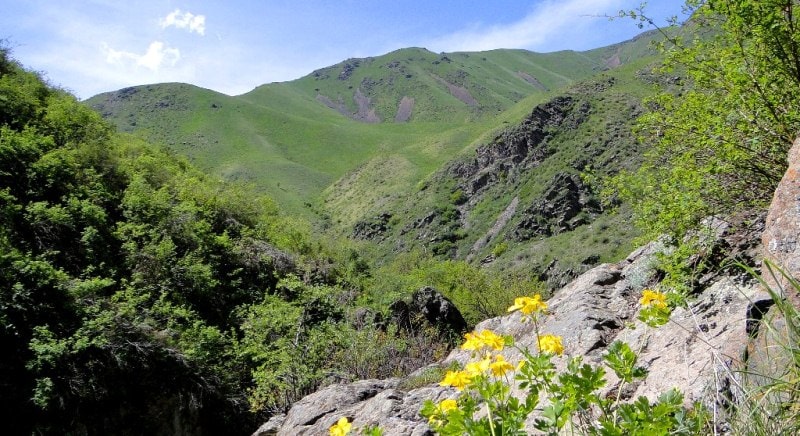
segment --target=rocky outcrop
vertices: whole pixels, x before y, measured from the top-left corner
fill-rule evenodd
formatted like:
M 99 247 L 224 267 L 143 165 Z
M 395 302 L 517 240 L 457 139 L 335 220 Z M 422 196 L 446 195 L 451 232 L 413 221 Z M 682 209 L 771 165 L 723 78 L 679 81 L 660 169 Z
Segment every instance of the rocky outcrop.
M 594 197 L 590 189 L 581 180 L 577 174 L 558 173 L 553 179 L 543 195 L 535 200 L 523 213 L 521 221 L 511 233 L 512 238 L 519 241 L 527 240 L 538 236 L 545 237 L 572 230 L 591 221 L 598 214 L 603 211 L 599 201 Z
M 599 365 L 607 346 L 616 340 L 623 340 L 640 353 L 640 363 L 648 369 L 649 376 L 624 393 L 628 397 L 646 396 L 652 399 L 668 389 L 677 388 L 685 393 L 685 402 L 703 401 L 713 408 L 716 403 L 725 403 L 732 395 L 730 386 L 734 385 L 731 368 L 739 362 L 748 339 L 747 320 L 750 299 L 757 290 L 756 286 L 731 277 L 718 278 L 684 309 L 675 310 L 670 323 L 658 329 L 650 329 L 637 320 L 638 304 L 641 288 L 656 281 L 655 258 L 661 247 L 653 243 L 634 252 L 625 260 L 616 264 L 603 264 L 588 271 L 559 291 L 549 301 L 550 313 L 539 326 L 540 331 L 563 336 L 567 356 L 584 356 L 584 361 Z M 321 434 L 341 417 L 346 415 L 359 429 L 369 425 L 380 425 L 386 435 L 428 434 L 427 422 L 418 413 L 425 398 L 437 401 L 456 396 L 456 391 L 433 384 L 413 389 L 401 389 L 408 384 L 395 380 L 363 381 L 346 385 L 332 385 L 302 400 L 292 407 L 276 434 Z M 501 334 L 513 336 L 518 346 L 536 349 L 534 325 L 522 322 L 519 313 L 487 320 L 476 326 L 476 330 L 490 329 Z M 456 349 L 439 366 L 444 367 L 458 362 L 462 364 L 470 360 L 469 352 Z M 505 349 L 506 360 L 517 362 L 522 356 L 514 349 Z M 615 389 L 617 381 L 610 377 L 607 390 Z M 568 360 L 564 357 L 556 360 L 562 369 Z M 412 380 L 428 368 L 411 375 Z
M 390 305 L 389 310 L 392 321 L 400 327 L 413 332 L 425 327 L 425 323 L 438 329 L 441 333 L 450 334 L 459 334 L 465 332 L 467 328 L 467 324 L 461 313 L 455 305 L 438 291 L 430 287 L 423 287 L 413 293 L 409 301 L 401 300 Z
M 392 217 L 392 213 L 384 212 L 377 216 L 370 219 L 359 221 L 354 225 L 352 235 L 355 239 L 372 240 L 381 238 L 389 228 L 389 222 Z
M 380 425 L 384 435 L 427 436 L 432 434 L 425 420 L 417 413 L 426 399 L 440 400 L 453 396 L 437 388 L 424 388 L 406 392 L 398 389 L 399 379 L 387 380 L 364 380 L 345 385 L 332 385 L 304 398 L 294 405 L 286 415 L 276 420 L 282 424 L 278 426 L 264 427 L 254 434 L 260 436 L 274 435 L 282 436 L 323 435 L 328 434 L 328 429 L 342 417 L 347 417 L 358 428 L 363 428 L 373 425 Z
M 346 81 L 361 64 L 362 59 L 348 59 L 342 63 L 341 71 L 338 76 L 338 80 Z
M 779 389 L 773 389 L 780 380 L 789 381 L 797 378 L 797 346 L 798 340 L 796 327 L 791 326 L 796 322 L 786 316 L 787 312 L 800 310 L 800 291 L 791 282 L 800 279 L 800 205 L 800 138 L 797 138 L 788 154 L 788 168 L 777 187 L 767 215 L 762 239 L 763 247 L 763 259 L 769 263 L 762 267 L 762 278 L 767 287 L 754 300 L 751 310 L 755 320 L 750 323 L 750 334 L 754 338 L 748 349 L 748 356 L 742 382 L 745 392 L 754 392 L 761 397 L 761 402 L 766 411 L 792 399 Z M 773 301 L 774 296 L 780 300 Z
M 459 187 L 468 197 L 472 197 L 511 174 L 519 173 L 537 166 L 554 151 L 549 148 L 548 140 L 556 127 L 571 129 L 577 128 L 588 116 L 590 107 L 588 102 L 575 100 L 572 96 L 560 96 L 544 104 L 537 106 L 529 116 L 518 126 L 506 130 L 495 138 L 492 142 L 477 149 L 475 158 L 469 161 L 462 161 L 451 166 L 448 172 L 459 181 Z

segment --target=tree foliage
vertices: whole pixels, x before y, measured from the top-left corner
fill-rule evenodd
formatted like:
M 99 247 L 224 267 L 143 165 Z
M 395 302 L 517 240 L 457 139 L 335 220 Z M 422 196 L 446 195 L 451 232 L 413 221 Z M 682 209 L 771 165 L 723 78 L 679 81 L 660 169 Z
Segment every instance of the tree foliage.
M 246 186 L 223 184 L 160 148 L 113 131 L 105 121 L 66 92 L 51 87 L 0 49 L 0 356 L 0 406 L 11 419 L 6 430 L 12 434 L 57 433 L 174 434 L 178 433 L 247 434 L 272 413 L 282 410 L 334 374 L 340 378 L 387 376 L 410 370 L 401 360 L 443 348 L 442 338 L 431 332 L 408 333 L 374 322 L 353 324 L 353 312 L 370 268 L 355 250 L 312 239 L 307 225 L 283 216 L 273 202 Z
M 710 215 L 730 216 L 739 212 L 761 208 L 768 202 L 785 169 L 786 152 L 800 129 L 800 106 L 796 103 L 800 92 L 800 36 L 798 29 L 798 2 L 791 0 L 689 0 L 685 6 L 693 15 L 676 37 L 671 35 L 664 45 L 666 61 L 660 71 L 666 78 L 663 92 L 649 102 L 650 111 L 640 119 L 638 132 L 643 140 L 653 145 L 640 169 L 622 174 L 611 183 L 622 198 L 633 203 L 637 221 L 650 237 L 666 234 L 679 238 Z M 640 9 L 626 14 L 649 22 Z

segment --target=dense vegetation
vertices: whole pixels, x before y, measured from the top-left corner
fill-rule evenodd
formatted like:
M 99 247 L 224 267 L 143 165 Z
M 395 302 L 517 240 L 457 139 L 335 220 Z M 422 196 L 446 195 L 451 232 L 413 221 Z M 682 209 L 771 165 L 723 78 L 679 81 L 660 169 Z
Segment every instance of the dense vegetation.
M 650 110 L 637 121 L 637 134 L 647 146 L 643 165 L 637 169 L 624 172 L 609 182 L 609 191 L 634 207 L 633 219 L 647 240 L 666 235 L 679 248 L 663 263 L 672 285 L 687 293 L 701 270 L 712 267 L 730 253 L 720 252 L 718 247 L 702 246 L 710 216 L 725 221 L 739 232 L 757 229 L 776 186 L 786 169 L 786 154 L 800 129 L 800 115 L 797 102 L 800 89 L 800 52 L 796 1 L 707 0 L 685 2 L 693 17 L 679 36 L 668 38 L 662 47 L 666 59 L 659 71 L 677 78 L 646 103 Z M 627 13 L 643 22 L 649 21 L 644 10 Z M 709 256 L 696 256 L 699 251 Z
M 582 187 L 621 170 L 608 185 L 615 199 L 631 205 L 632 214 L 647 239 L 667 233 L 676 242 L 691 243 L 675 252 L 683 257 L 661 268 L 680 275 L 694 251 L 688 232 L 712 215 L 750 225 L 751 213 L 763 207 L 783 172 L 785 153 L 800 128 L 800 42 L 796 1 L 711 0 L 687 2 L 696 13 L 679 37 L 667 34 L 665 69 L 651 72 L 651 57 L 567 88 L 526 98 L 515 88 L 508 95 L 475 87 L 474 96 L 492 110 L 459 111 L 456 116 L 475 121 L 364 124 L 347 118 L 314 100 L 320 89 L 339 98 L 379 69 L 402 72 L 390 94 L 395 98 L 442 84 L 434 79 L 416 85 L 407 80 L 431 72 L 403 61 L 414 55 L 435 66 L 444 80 L 468 88 L 505 58 L 524 65 L 521 53 L 493 52 L 482 60 L 463 54 L 447 57 L 412 49 L 376 60 L 350 60 L 292 84 L 260 88 L 238 99 L 175 84 L 118 91 L 109 101 L 117 125 L 132 130 L 145 125 L 138 136 L 116 133 L 113 126 L 69 94 L 44 82 L 0 50 L 0 408 L 17 418 L 8 422 L 10 433 L 249 433 L 258 422 L 329 380 L 399 375 L 442 356 L 458 333 L 416 320 L 411 323 L 389 308 L 422 286 L 434 286 L 458 306 L 469 325 L 503 312 L 515 296 L 542 290 L 540 272 L 568 255 L 571 269 L 613 259 L 629 248 L 628 206 L 618 216 L 602 215 L 592 207 L 580 211 L 568 233 L 557 223 L 517 213 L 502 232 L 489 233 L 507 207 L 521 197 L 522 207 L 547 209 L 548 182 L 566 181 Z M 527 125 L 542 121 L 532 116 L 563 101 L 568 127 L 545 124 L 541 167 L 485 167 L 492 183 L 469 189 L 474 145 L 498 147 Z M 266 153 L 280 158 L 269 189 L 224 183 L 198 170 L 175 151 L 202 162 L 218 159 L 222 167 L 214 169 L 230 179 L 253 179 Z M 312 235 L 310 227 L 258 192 L 277 192 L 293 214 L 301 210 L 341 236 L 356 228 L 381 230 L 376 241 L 328 240 Z M 606 49 L 570 59 L 581 66 L 573 79 L 587 78 L 599 62 L 622 53 L 641 58 L 640 45 Z M 362 91 L 377 100 L 378 113 L 386 119 L 394 106 L 380 99 L 377 82 Z M 515 272 L 502 277 L 458 259 L 495 261 L 498 268 Z M 440 94 L 417 117 L 433 116 L 454 95 Z M 629 137 L 630 119 L 647 109 L 637 130 L 644 142 L 637 146 Z M 565 65 L 551 65 L 542 81 L 547 87 L 564 85 L 552 73 Z M 653 84 L 664 91 L 641 105 Z M 332 147 L 346 158 L 329 165 Z M 153 139 L 171 146 L 171 152 L 142 140 Z M 378 268 L 365 258 L 391 259 Z M 343 110 L 356 113 L 349 94 Z M 318 195 L 323 205 L 301 204 Z M 593 203 L 596 192 L 578 192 Z M 331 77 L 337 71 L 350 71 L 344 79 Z M 232 133 L 219 126 L 245 127 Z
M 257 423 L 329 380 L 399 375 L 441 356 L 457 332 L 415 320 L 399 322 L 386 307 L 423 285 L 435 285 L 464 308 L 472 322 L 494 311 L 485 308 L 470 310 L 471 293 L 490 282 L 484 273 L 462 264 L 437 264 L 423 256 L 392 274 L 393 284 L 371 276 L 370 267 L 347 242 L 328 243 L 311 238 L 303 222 L 284 217 L 273 202 L 245 186 L 225 184 L 196 170 L 191 164 L 139 139 L 117 133 L 98 115 L 64 91 L 47 86 L 37 74 L 24 70 L 4 49 L 0 55 L 0 332 L 2 405 L 10 433 L 116 433 L 143 434 L 206 431 L 214 433 L 250 433 Z
M 651 111 L 639 121 L 640 136 L 653 146 L 646 155 L 646 165 L 622 178 L 619 184 L 625 197 L 635 202 L 638 222 L 647 229 L 649 237 L 665 233 L 679 237 L 711 215 L 729 216 L 738 212 L 761 208 L 770 200 L 775 186 L 785 170 L 786 152 L 800 129 L 800 115 L 797 104 L 800 86 L 797 3 L 792 1 L 770 1 L 718 0 L 686 2 L 694 12 L 690 25 L 694 31 L 686 37 L 670 40 L 664 69 L 686 78 L 681 86 L 665 91 L 650 101 Z

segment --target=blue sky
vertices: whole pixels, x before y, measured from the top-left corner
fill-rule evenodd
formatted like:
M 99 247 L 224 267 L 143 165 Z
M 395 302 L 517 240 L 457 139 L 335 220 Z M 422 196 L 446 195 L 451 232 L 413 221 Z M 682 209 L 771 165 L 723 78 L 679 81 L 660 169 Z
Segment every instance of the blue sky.
M 581 50 L 612 44 L 632 37 L 641 32 L 632 20 L 611 20 L 601 17 L 638 6 L 641 0 L 515 0 L 471 1 L 447 0 L 310 0 L 184 1 L 162 0 L 0 0 L 0 38 L 7 40 L 15 58 L 29 68 L 43 72 L 51 83 L 69 89 L 82 99 L 98 93 L 133 85 L 163 82 L 186 82 L 232 95 L 242 94 L 261 84 L 298 78 L 318 69 L 352 57 L 377 56 L 402 47 L 424 47 L 435 52 L 474 51 L 501 48 L 520 48 L 542 52 L 566 49 Z M 680 16 L 683 0 L 649 1 L 646 12 L 661 23 L 670 16 Z

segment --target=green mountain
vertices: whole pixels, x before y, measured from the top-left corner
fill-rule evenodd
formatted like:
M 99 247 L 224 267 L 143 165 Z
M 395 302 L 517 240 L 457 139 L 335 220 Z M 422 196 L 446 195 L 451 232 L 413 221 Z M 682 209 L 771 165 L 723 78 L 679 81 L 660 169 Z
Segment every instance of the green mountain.
M 599 261 L 611 260 L 629 251 L 635 231 L 619 223 L 627 217 L 624 206 L 618 215 L 605 214 L 593 189 L 580 176 L 589 167 L 600 177 L 636 165 L 639 151 L 629 129 L 656 77 L 646 68 L 657 59 L 650 46 L 662 36 L 654 30 L 626 42 L 584 52 L 533 53 L 520 50 L 435 54 L 420 48 L 403 49 L 375 58 L 350 59 L 291 82 L 266 84 L 235 98 L 185 84 L 147 85 L 101 94 L 85 102 L 119 128 L 158 143 L 227 180 L 245 181 L 274 198 L 286 213 L 303 217 L 328 233 L 361 240 L 374 259 L 390 260 L 400 253 L 417 250 L 446 258 L 488 263 L 495 269 L 534 271 L 554 287 Z M 565 250 L 564 245 L 574 243 L 583 250 Z
M 520 50 L 497 50 L 480 53 L 435 54 L 423 49 L 404 49 L 374 58 L 352 59 L 291 82 L 266 84 L 244 95 L 231 97 L 185 84 L 144 85 L 95 96 L 85 102 L 123 131 L 136 132 L 149 140 L 160 143 L 228 180 L 249 180 L 290 211 L 311 216 L 303 203 L 315 203 L 325 189 L 372 158 L 390 153 L 398 157 L 393 183 L 402 184 L 393 190 L 404 192 L 462 150 L 470 149 L 483 134 L 506 122 L 516 123 L 529 108 L 565 86 L 641 56 L 656 35 L 649 33 L 627 43 L 585 52 L 532 53 Z

